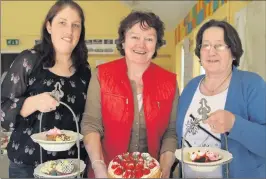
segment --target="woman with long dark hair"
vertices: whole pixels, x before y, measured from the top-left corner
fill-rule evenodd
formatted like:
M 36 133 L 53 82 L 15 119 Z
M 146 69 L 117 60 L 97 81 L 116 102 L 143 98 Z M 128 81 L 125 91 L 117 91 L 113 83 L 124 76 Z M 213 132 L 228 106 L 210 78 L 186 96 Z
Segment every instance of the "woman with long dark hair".
M 84 110 L 87 90 L 91 74 L 88 62 L 87 63 L 88 53 L 84 39 L 85 38 L 84 15 L 80 6 L 76 3 L 70 0 L 62 0 L 56 2 L 51 8 L 48 13 L 43 24 L 41 43 L 37 45 L 32 49 L 23 51 L 15 60 L 8 72 L 1 86 L 1 124 L 3 128 L 13 131 L 7 149 L 10 161 L 9 172 L 9 178 L 33 178 L 33 173 L 34 169 L 40 162 L 40 153 L 39 144 L 33 142 L 30 136 L 35 133 L 39 132 L 40 113 L 44 113 L 42 123 L 42 131 L 46 131 L 55 127 L 62 129 L 76 131 L 76 126 L 71 112 L 65 106 L 59 106 L 58 99 L 70 106 L 79 119 Z M 43 150 L 43 162 L 63 158 L 75 158 L 77 155 L 77 149 L 74 145 L 69 151 L 61 152 L 51 152 Z M 84 147 L 81 147 L 81 159 L 85 159 L 86 153 Z M 50 95 L 52 91 L 58 93 L 57 100 Z

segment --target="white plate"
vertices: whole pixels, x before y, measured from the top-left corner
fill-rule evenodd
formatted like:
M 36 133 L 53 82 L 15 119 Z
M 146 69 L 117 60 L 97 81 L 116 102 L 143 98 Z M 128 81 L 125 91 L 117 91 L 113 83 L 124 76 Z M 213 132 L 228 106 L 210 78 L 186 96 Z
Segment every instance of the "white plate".
M 37 178 L 73 178 L 79 175 L 79 173 L 83 173 L 84 169 L 85 171 L 86 166 L 84 162 L 85 161 L 80 160 L 80 169 L 79 171 L 81 172 L 78 172 L 78 159 L 62 159 L 64 160 L 68 160 L 70 163 L 72 160 L 75 167 L 75 168 L 73 172 L 73 173 L 66 175 L 54 176 L 45 174 L 41 172 L 41 168 L 46 164 L 44 163 L 43 163 L 37 166 L 34 170 L 34 176 Z M 59 160 L 61 160 L 60 158 Z
M 70 137 L 70 141 L 48 141 L 46 138 L 46 132 L 43 132 L 31 135 L 32 140 L 37 143 L 44 149 L 48 151 L 64 151 L 68 150 L 76 143 L 77 139 L 77 133 L 72 131 L 66 130 L 61 130 L 62 132 L 63 133 Z M 81 140 L 83 139 L 83 135 L 79 134 L 79 140 Z
M 1 147 L 0 148 L 2 149 L 6 149 L 9 141 L 10 139 L 10 135 L 11 137 L 12 132 L 0 132 Z M 6 136 L 8 141 L 4 143 L 2 143 L 2 138 L 6 138 Z
M 183 159 L 184 163 L 188 165 L 192 170 L 200 172 L 209 172 L 214 170 L 221 165 L 229 163 L 233 158 L 232 154 L 229 152 L 218 148 L 208 147 L 185 147 L 183 150 Z M 192 152 L 197 151 L 199 150 L 208 150 L 213 152 L 217 152 L 222 157 L 220 160 L 212 162 L 201 163 L 197 162 L 192 162 L 189 157 L 189 153 Z M 181 161 L 181 149 L 177 149 L 175 153 L 176 158 L 180 161 Z

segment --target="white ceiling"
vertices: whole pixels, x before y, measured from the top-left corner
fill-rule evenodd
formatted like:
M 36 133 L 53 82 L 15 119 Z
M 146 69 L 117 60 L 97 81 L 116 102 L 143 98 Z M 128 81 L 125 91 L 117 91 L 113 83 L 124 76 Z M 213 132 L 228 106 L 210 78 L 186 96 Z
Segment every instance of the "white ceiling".
M 135 0 L 127 1 L 126 0 L 121 2 L 125 3 L 128 6 L 133 10 L 144 10 L 151 11 L 158 15 L 165 24 L 166 30 L 174 30 L 181 21 L 188 13 L 197 2 L 197 1 L 146 1 L 139 1 Z

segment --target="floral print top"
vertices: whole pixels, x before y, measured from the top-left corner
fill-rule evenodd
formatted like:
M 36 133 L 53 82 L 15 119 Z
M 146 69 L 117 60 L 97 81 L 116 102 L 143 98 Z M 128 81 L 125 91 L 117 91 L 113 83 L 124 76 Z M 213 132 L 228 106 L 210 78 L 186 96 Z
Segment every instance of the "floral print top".
M 82 70 L 77 70 L 71 77 L 64 77 L 56 75 L 43 67 L 43 65 L 38 65 L 39 55 L 33 50 L 25 50 L 15 59 L 8 72 L 1 86 L 1 112 L 0 110 L 1 126 L 6 129 L 13 131 L 7 148 L 8 152 L 8 156 L 11 161 L 17 164 L 23 164 L 37 166 L 40 162 L 40 149 L 39 144 L 33 142 L 30 136 L 35 133 L 39 133 L 39 123 L 41 115 L 41 112 L 37 111 L 25 118 L 20 115 L 20 111 L 26 98 L 35 95 L 45 92 L 51 92 L 53 91 L 60 92 L 61 101 L 67 104 L 73 110 L 77 117 L 79 122 L 84 109 L 87 90 L 91 75 L 91 72 L 89 68 L 85 68 Z M 76 131 L 76 125 L 71 111 L 63 105 L 59 105 L 55 110 L 47 113 L 43 113 L 42 118 L 42 131 L 47 131 L 55 127 L 59 129 Z M 54 160 L 62 158 L 77 158 L 77 149 L 74 145 L 70 150 L 62 152 L 53 152 L 42 150 L 43 162 L 50 160 Z M 83 144 L 81 142 L 81 159 L 85 161 L 86 152 Z

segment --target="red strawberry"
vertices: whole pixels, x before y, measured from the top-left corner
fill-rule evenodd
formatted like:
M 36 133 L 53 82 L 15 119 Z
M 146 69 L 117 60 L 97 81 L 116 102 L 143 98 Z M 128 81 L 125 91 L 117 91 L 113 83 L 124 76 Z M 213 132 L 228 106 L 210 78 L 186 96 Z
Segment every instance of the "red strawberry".
M 143 162 L 139 162 L 137 163 L 135 168 L 138 169 L 143 169 L 144 167 L 144 163 Z
M 121 165 L 116 162 L 114 162 L 111 167 L 113 169 L 115 169 Z
M 141 169 L 137 169 L 136 171 L 135 169 L 135 178 L 141 178 L 143 175 L 143 173 Z
M 132 174 L 133 174 L 131 170 L 127 170 L 123 173 L 122 178 L 129 178 L 133 177 Z
M 121 167 L 119 167 L 115 169 L 114 172 L 115 175 L 122 175 L 123 173 L 123 168 Z
M 206 155 L 205 160 L 205 162 L 210 162 L 210 160 Z
M 120 165 L 124 168 L 126 168 L 128 162 L 126 160 L 122 160 L 120 163 Z
M 149 168 L 152 169 L 157 165 L 153 162 L 150 162 L 148 165 Z
M 143 162 L 144 160 L 141 155 L 140 157 L 139 155 L 138 160 L 139 162 Z
M 125 168 L 130 170 L 134 170 L 135 169 L 135 165 L 134 162 L 129 162 L 127 163 Z
M 150 169 L 145 167 L 143 170 L 143 175 L 147 175 L 150 174 Z

